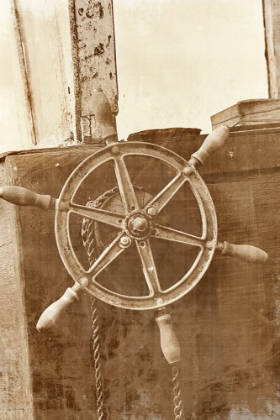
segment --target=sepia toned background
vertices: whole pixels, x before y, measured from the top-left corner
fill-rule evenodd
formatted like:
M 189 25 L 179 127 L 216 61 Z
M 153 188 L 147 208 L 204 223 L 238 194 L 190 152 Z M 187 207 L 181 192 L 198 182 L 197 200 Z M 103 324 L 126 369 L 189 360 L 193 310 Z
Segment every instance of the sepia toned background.
M 208 133 L 211 127 L 210 116 L 240 100 L 268 97 L 262 5 L 262 0 L 174 0 L 119 0 L 114 2 L 116 49 L 119 92 L 119 113 L 117 118 L 119 138 L 126 138 L 130 133 L 149 128 L 180 127 L 197 127 Z M 64 0 L 15 0 L 0 0 L 0 18 L 1 22 L 0 43 L 1 54 L 0 103 L 0 151 L 27 148 L 51 135 L 65 137 L 71 124 L 69 115 L 73 109 L 73 89 L 68 2 Z M 31 95 L 32 107 L 36 109 L 36 117 L 32 125 L 29 121 L 30 108 L 25 99 L 26 80 Z M 25 40 L 26 58 L 17 56 L 17 37 L 20 33 Z M 19 60 L 28 59 L 29 71 L 27 75 L 19 74 Z M 12 8 L 21 10 L 20 22 L 16 23 Z M 70 86 L 70 95 L 65 92 L 64 86 Z
M 1 0 L 1 87 L 0 194 L 5 200 L 0 199 L 0 418 L 4 420 L 100 420 L 96 374 L 101 373 L 104 420 L 171 420 L 178 405 L 174 397 L 180 391 L 186 420 L 278 420 L 280 413 L 280 303 L 280 215 L 279 76 L 279 41 L 280 1 L 198 0 L 114 1 L 114 25 L 111 0 Z M 178 378 L 164 356 L 160 344 L 160 331 L 155 320 L 158 310 L 127 310 L 96 300 L 97 313 L 89 295 L 80 290 L 80 299 L 60 313 L 52 329 L 39 333 L 36 326 L 41 315 L 74 284 L 59 254 L 59 235 L 70 235 L 71 247 L 66 247 L 87 268 L 116 234 L 98 220 L 90 224 L 83 216 L 70 214 L 69 231 L 59 223 L 65 208 L 56 201 L 72 173 L 89 155 L 91 163 L 105 153 L 109 154 L 108 164 L 96 168 L 74 194 L 73 200 L 82 206 L 89 203 L 123 215 L 125 206 L 117 188 L 122 189 L 113 160 L 127 149 L 141 148 L 142 156 L 125 156 L 124 160 L 141 207 L 166 186 L 175 175 L 173 167 L 145 154 L 161 145 L 165 157 L 171 155 L 186 168 L 189 159 L 202 145 L 211 129 L 225 123 L 231 127 L 229 137 L 197 170 L 204 180 L 208 209 L 218 220 L 218 240 L 258 247 L 270 255 L 267 264 L 248 264 L 242 260 L 216 253 L 204 276 L 192 290 L 168 307 L 181 350 Z M 151 245 L 160 283 L 164 290 L 178 281 L 191 266 L 198 250 L 184 244 L 151 237 Z M 140 260 L 133 243 L 104 272 L 99 283 L 124 295 L 143 297 L 147 291 Z M 203 213 L 192 189 L 186 182 L 169 202 L 160 216 L 162 225 L 201 237 Z M 120 138 L 129 141 L 104 147 L 104 133 L 114 133 L 115 114 Z M 13 206 L 14 202 L 26 204 L 22 190 L 16 187 L 28 188 L 33 206 Z M 38 204 L 43 197 L 53 197 L 53 206 L 45 212 Z M 129 213 L 125 229 L 127 236 L 134 216 Z M 96 333 L 101 347 L 96 352 Z M 226 248 L 220 241 L 218 252 Z M 230 130 L 224 126 L 219 135 Z

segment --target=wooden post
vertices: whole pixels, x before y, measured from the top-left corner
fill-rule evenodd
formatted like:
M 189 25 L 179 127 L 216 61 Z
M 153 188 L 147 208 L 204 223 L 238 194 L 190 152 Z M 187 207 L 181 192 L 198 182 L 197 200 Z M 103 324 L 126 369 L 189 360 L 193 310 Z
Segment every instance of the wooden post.
M 104 0 L 97 2 L 93 2 L 89 0 L 69 0 L 70 14 L 70 20 L 72 43 L 72 53 L 74 69 L 75 100 L 76 104 L 76 131 L 78 140 L 85 140 L 90 141 L 95 139 L 95 131 L 99 129 L 95 125 L 95 106 L 93 98 L 93 91 L 101 88 L 109 101 L 112 113 L 116 115 L 118 111 L 118 96 L 116 66 L 113 9 L 112 0 Z
M 280 94 L 280 34 L 279 30 L 280 22 L 280 0 L 263 0 L 263 10 L 264 18 L 265 34 L 266 54 L 268 75 L 269 97 L 272 98 L 279 98 Z
M 26 131 L 26 127 L 29 127 L 30 146 L 38 144 L 42 147 L 53 147 L 72 140 L 73 136 L 74 93 L 73 80 L 73 73 L 71 63 L 71 52 L 70 29 L 68 10 L 68 2 L 51 0 L 44 2 L 34 2 L 30 0 L 8 0 L 11 2 L 14 19 L 15 34 L 17 50 L 14 54 L 18 62 L 16 71 L 21 73 L 20 90 L 24 93 L 18 92 L 19 86 L 14 87 L 17 93 L 21 93 L 22 98 L 19 102 L 19 115 L 26 115 L 22 130 Z

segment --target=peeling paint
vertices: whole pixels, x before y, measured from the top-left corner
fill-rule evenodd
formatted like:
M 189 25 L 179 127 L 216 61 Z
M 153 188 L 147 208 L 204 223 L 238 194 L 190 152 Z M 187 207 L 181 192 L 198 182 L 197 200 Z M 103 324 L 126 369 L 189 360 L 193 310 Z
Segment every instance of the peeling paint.
M 118 96 L 116 66 L 115 48 L 114 25 L 112 13 L 112 5 L 111 0 L 94 1 L 92 0 L 78 0 L 73 4 L 74 10 L 72 14 L 71 25 L 74 56 L 76 95 L 77 100 L 76 109 L 78 117 L 94 115 L 94 105 L 92 102 L 91 94 L 93 90 L 101 87 L 108 99 L 113 113 L 116 114 L 118 110 Z

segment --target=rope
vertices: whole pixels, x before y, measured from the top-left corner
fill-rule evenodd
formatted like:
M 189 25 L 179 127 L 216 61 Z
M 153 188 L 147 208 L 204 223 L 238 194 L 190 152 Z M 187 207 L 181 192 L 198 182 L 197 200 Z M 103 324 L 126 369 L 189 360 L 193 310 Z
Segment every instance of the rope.
M 101 372 L 100 354 L 99 333 L 98 317 L 96 299 L 92 297 L 91 299 L 92 323 L 92 342 L 93 354 L 95 373 L 96 395 L 96 401 L 98 416 L 98 420 L 104 420 L 104 409 L 103 388 Z
M 96 404 L 98 416 L 98 420 L 104 420 L 105 418 L 104 396 L 103 389 L 101 366 L 100 340 L 99 337 L 99 319 L 98 315 L 97 302 L 95 298 L 91 296 L 91 310 L 92 332 L 92 344 L 95 375 L 96 397 Z M 87 219 L 83 219 L 81 235 L 90 266 L 94 263 L 95 259 L 94 244 L 94 221 Z M 86 205 L 90 207 L 100 208 L 105 200 L 116 193 L 116 188 L 107 192 L 94 201 L 89 201 Z
M 179 376 L 179 371 L 177 366 L 173 366 L 172 369 L 172 373 L 173 393 L 174 415 L 175 420 L 185 420 L 185 417 L 183 411 L 183 405 L 182 401 L 180 385 Z
M 95 298 L 91 296 L 91 309 L 92 331 L 92 344 L 95 374 L 96 396 L 96 403 L 98 415 L 98 420 L 105 420 L 106 416 L 105 417 L 104 397 L 102 379 L 100 357 L 101 359 L 100 346 L 98 313 L 97 302 Z M 81 234 L 84 246 L 90 266 L 95 262 L 95 255 L 94 220 L 84 219 L 83 218 Z M 177 366 L 176 365 L 172 367 L 173 396 L 174 412 L 174 420 L 185 420 L 183 409 L 179 377 L 179 371 Z M 86 205 L 89 207 L 100 208 L 105 201 L 119 191 L 116 187 L 107 191 L 96 199 L 95 201 L 89 201 Z

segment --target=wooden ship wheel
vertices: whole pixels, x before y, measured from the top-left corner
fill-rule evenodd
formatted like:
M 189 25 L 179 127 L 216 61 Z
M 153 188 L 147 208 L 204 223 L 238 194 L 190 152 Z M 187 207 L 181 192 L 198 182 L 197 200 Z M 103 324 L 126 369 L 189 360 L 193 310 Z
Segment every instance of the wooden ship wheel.
M 37 329 L 41 331 L 51 328 L 59 319 L 63 311 L 85 291 L 94 297 L 110 305 L 129 310 L 158 310 L 156 321 L 159 327 L 162 352 L 170 365 L 174 366 L 180 361 L 180 346 L 172 326 L 171 315 L 167 307 L 191 291 L 202 278 L 207 270 L 216 251 L 223 255 L 237 258 L 249 263 L 264 263 L 267 259 L 267 254 L 260 249 L 249 245 L 234 245 L 227 242 L 218 242 L 218 229 L 215 207 L 207 187 L 197 171 L 197 167 L 205 162 L 210 155 L 223 145 L 229 134 L 229 127 L 222 126 L 212 132 L 206 139 L 199 150 L 187 161 L 177 154 L 164 147 L 153 144 L 137 142 L 118 142 L 116 130 L 108 110 L 109 105 L 104 94 L 97 90 L 96 95 L 99 105 L 97 116 L 106 128 L 104 135 L 106 146 L 82 161 L 68 178 L 57 200 L 49 196 L 38 195 L 22 187 L 5 186 L 1 188 L 0 196 L 7 201 L 19 205 L 36 206 L 43 209 L 55 208 L 55 233 L 58 250 L 64 265 L 76 284 L 72 288 L 68 288 L 62 297 L 47 308 L 38 321 Z M 162 286 L 152 244 L 153 239 L 179 244 L 197 249 L 196 255 L 192 263 L 178 281 L 174 282 L 166 288 Z M 126 254 L 133 245 L 146 287 L 146 292 L 132 296 L 112 289 L 98 280 L 98 275 L 109 268 L 122 255 L 125 261 Z M 184 230 L 179 230 L 169 225 L 169 219 L 162 216 L 169 203 L 186 183 L 189 187 L 199 209 L 202 230 L 201 235 L 193 235 Z M 171 178 L 163 188 L 153 195 L 133 185 L 126 162 L 128 158 L 134 160 L 151 158 L 172 174 Z M 92 221 L 95 225 L 94 233 L 97 246 L 95 258 L 91 260 L 89 266 L 85 268 L 74 249 L 71 239 L 71 218 L 73 214 L 82 221 Z M 111 193 L 103 192 L 104 198 L 99 205 L 82 205 L 77 198 L 87 179 L 97 171 L 106 172 L 107 163 L 112 165 L 115 178 L 114 187 Z M 102 237 L 102 225 L 113 229 L 113 233 Z M 178 400 L 175 405 L 175 419 L 181 409 Z M 153 167 L 149 177 L 153 178 Z M 179 373 L 175 369 L 174 376 Z

